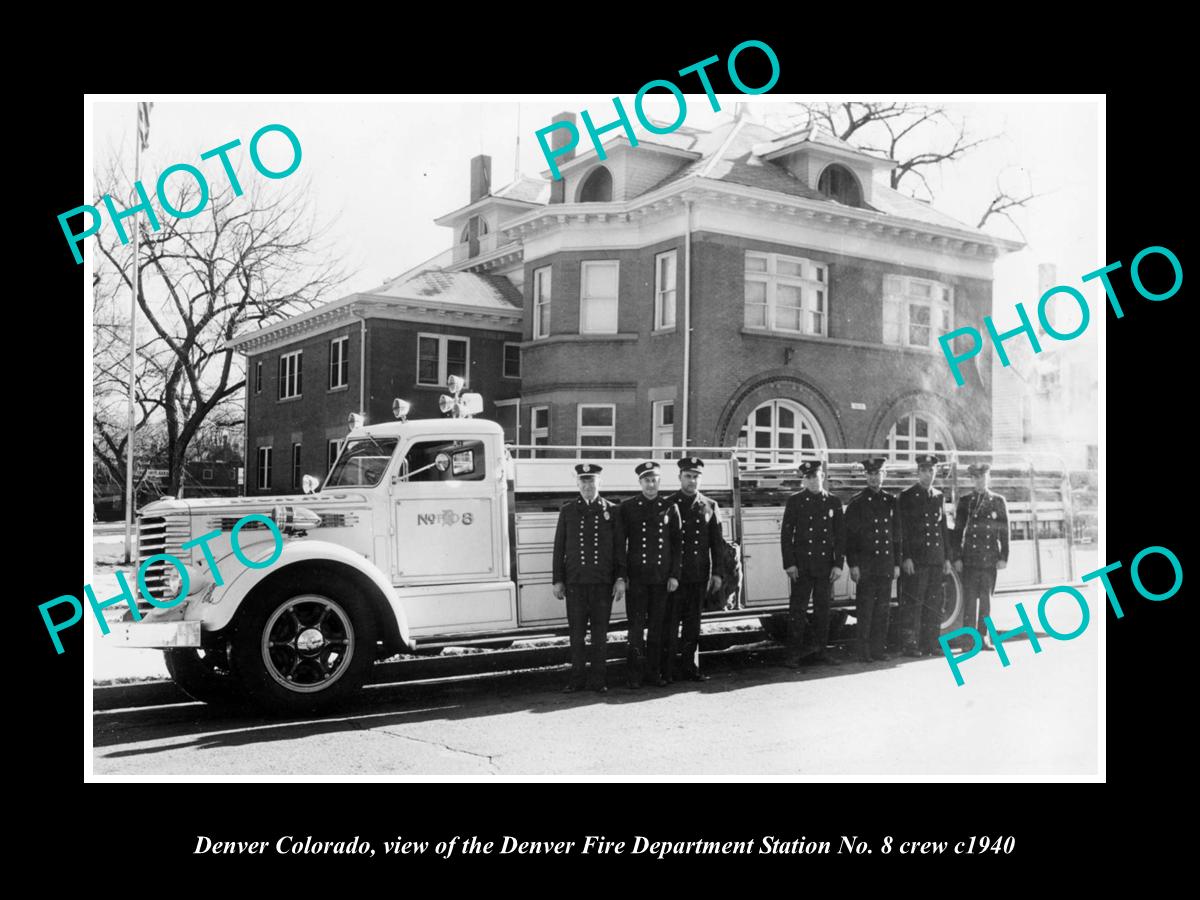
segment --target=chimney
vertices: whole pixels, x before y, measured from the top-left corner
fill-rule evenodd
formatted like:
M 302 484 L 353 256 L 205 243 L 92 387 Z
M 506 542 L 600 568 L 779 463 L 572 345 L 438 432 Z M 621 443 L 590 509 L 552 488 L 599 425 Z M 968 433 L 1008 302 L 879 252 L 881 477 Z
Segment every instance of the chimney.
M 552 182 L 550 203 L 565 203 L 565 179 L 559 179 Z M 560 150 L 567 142 L 566 129 L 559 128 L 551 132 L 551 150 Z M 572 126 L 576 126 L 576 115 L 572 112 L 561 112 L 553 117 L 552 123 L 567 122 Z M 570 150 L 556 157 L 556 162 L 561 165 L 574 158 L 575 152 L 573 146 Z
M 491 162 L 490 156 L 480 154 L 472 158 L 470 162 L 470 202 L 472 203 L 490 194 Z

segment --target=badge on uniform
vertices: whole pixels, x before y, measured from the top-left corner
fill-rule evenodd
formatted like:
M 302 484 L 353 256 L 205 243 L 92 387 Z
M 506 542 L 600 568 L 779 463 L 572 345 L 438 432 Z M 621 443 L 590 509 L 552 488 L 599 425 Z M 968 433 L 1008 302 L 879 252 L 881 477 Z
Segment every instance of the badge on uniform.
M 663 524 L 666 525 L 669 523 L 669 513 L 665 513 L 663 517 Z
M 991 518 L 996 519 L 998 518 L 998 513 L 994 510 L 991 514 Z
M 832 518 L 834 515 L 834 511 L 831 507 L 828 511 L 828 517 Z
M 603 515 L 603 516 L 606 521 L 610 520 L 610 516 L 609 512 L 606 508 Z

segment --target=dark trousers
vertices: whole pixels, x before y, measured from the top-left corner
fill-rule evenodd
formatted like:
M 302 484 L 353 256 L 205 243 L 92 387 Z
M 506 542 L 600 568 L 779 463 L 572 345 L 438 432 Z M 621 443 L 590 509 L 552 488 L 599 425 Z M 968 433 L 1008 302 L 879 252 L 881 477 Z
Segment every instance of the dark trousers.
M 669 595 L 667 623 L 668 647 L 663 676 L 672 681 L 677 677 L 687 677 L 698 674 L 700 624 L 703 600 L 707 589 L 707 581 L 695 583 L 680 584 L 676 591 Z
M 663 665 L 664 638 L 668 609 L 668 592 L 665 584 L 644 584 L 629 582 L 626 593 L 626 605 L 628 624 L 627 680 L 631 686 L 640 686 L 645 679 L 654 685 L 658 682 Z
M 976 629 L 986 640 L 988 631 L 983 623 L 984 618 L 990 616 L 991 600 L 997 576 L 997 569 L 992 566 L 977 567 L 964 565 L 961 577 L 964 598 L 963 626 Z
M 884 654 L 890 615 L 892 580 L 890 576 L 862 575 L 856 585 L 856 625 L 858 653 L 860 659 L 866 661 L 872 658 L 882 658 Z
M 811 644 L 818 655 L 824 654 L 828 636 L 832 587 L 828 569 L 823 576 L 802 571 L 797 579 L 791 583 L 789 608 L 788 659 L 794 661 L 802 656 L 807 620 L 807 609 L 810 595 L 814 606 L 814 631 Z
M 570 639 L 571 675 L 571 684 L 579 688 L 585 687 L 585 678 L 589 687 L 605 686 L 606 652 L 607 630 L 611 611 L 612 597 L 612 586 L 601 584 L 567 584 L 566 589 L 566 601 Z M 585 651 L 585 638 L 590 623 L 591 643 L 590 652 Z M 590 657 L 590 673 L 585 669 L 585 662 Z
M 906 649 L 916 649 L 933 653 L 941 653 L 937 641 L 940 630 L 943 609 L 942 564 L 915 564 L 914 575 L 903 575 L 901 580 L 903 640 Z

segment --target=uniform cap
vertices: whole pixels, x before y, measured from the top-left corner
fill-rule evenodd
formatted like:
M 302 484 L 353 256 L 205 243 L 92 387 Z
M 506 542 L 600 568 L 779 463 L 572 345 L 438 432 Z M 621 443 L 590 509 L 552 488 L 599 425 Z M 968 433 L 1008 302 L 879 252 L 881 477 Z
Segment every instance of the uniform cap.
M 798 468 L 799 474 L 805 477 L 813 476 L 824 468 L 824 463 L 819 460 L 809 460 L 801 463 Z
M 972 463 L 968 467 L 968 472 L 972 477 L 983 474 L 991 470 L 991 464 L 986 462 Z
M 919 468 L 931 468 L 938 464 L 940 460 L 938 456 L 934 454 L 920 454 L 916 456 L 916 462 Z
M 654 461 L 649 461 L 639 464 L 635 469 L 635 473 L 639 478 L 643 475 L 649 473 L 658 473 L 660 469 L 660 464 Z
M 701 458 L 692 456 L 682 458 L 677 462 L 681 473 L 688 472 L 692 472 L 700 474 L 704 466 L 704 462 Z
M 599 474 L 603 470 L 600 465 L 588 463 L 582 463 L 574 466 L 577 475 L 586 476 Z
M 887 462 L 886 457 L 873 457 L 862 460 L 861 464 L 864 468 L 866 472 L 871 473 L 879 470 L 885 466 Z

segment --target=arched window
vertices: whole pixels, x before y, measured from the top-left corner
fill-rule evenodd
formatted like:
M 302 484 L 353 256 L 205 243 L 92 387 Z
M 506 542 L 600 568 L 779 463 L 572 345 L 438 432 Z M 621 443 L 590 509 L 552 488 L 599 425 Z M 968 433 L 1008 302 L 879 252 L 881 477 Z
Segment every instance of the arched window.
M 612 200 L 613 186 L 612 177 L 607 168 L 600 166 L 590 173 L 581 186 L 577 196 L 577 202 L 608 202 Z
M 827 167 L 819 177 L 818 190 L 826 196 L 848 206 L 862 207 L 862 191 L 857 179 L 850 170 L 842 166 L 834 164 Z
M 461 232 L 460 243 L 466 243 L 471 237 L 470 232 L 471 222 L 477 222 L 477 228 L 476 237 L 480 237 L 488 233 L 488 226 L 486 220 L 478 216 L 472 216 Z
M 935 453 L 945 458 L 945 454 L 954 446 L 947 431 L 933 418 L 921 413 L 911 413 L 900 418 L 894 423 L 887 436 L 887 450 L 892 461 L 913 460 L 918 453 Z
M 751 467 L 796 465 L 801 459 L 817 458 L 826 445 L 825 437 L 816 419 L 808 409 L 790 400 L 776 399 L 761 404 L 750 414 L 738 437 L 736 456 L 744 463 Z

